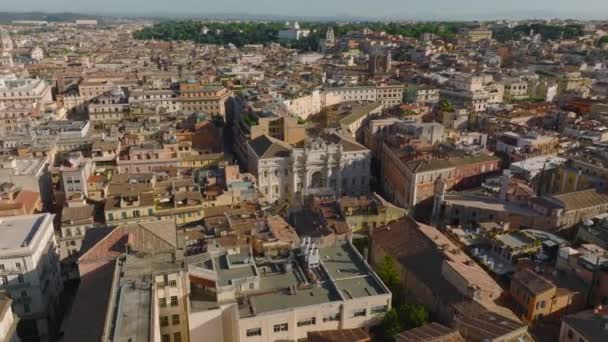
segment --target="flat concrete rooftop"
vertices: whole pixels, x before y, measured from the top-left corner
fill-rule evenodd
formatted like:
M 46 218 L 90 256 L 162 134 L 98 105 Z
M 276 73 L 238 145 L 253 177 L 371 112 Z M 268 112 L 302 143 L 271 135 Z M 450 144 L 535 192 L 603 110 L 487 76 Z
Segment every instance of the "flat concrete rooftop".
M 341 300 L 338 294 L 327 282 L 319 286 L 312 285 L 305 289 L 299 289 L 294 294 L 290 294 L 288 289 L 280 289 L 270 293 L 248 297 L 251 306 L 255 307 L 256 314 L 260 314 L 275 311 L 320 304 Z M 241 306 L 239 311 L 241 317 L 248 317 L 253 316 L 249 306 Z
M 35 235 L 42 226 L 46 218 L 52 216 L 49 214 L 39 214 L 37 215 L 29 215 L 12 217 L 0 218 L 0 249 L 8 249 L 19 248 L 28 246 Z

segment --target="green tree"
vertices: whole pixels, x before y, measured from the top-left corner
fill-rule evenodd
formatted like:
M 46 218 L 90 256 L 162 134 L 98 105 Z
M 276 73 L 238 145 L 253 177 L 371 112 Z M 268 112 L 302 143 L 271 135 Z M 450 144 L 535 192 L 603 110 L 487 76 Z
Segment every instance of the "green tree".
M 378 265 L 377 270 L 378 275 L 385 284 L 390 288 L 396 285 L 399 285 L 400 281 L 395 259 L 390 256 L 385 256 L 381 263 Z
M 385 314 L 375 337 L 375 340 L 383 342 L 390 342 L 394 341 L 394 336 L 403 330 L 400 318 L 396 310 L 393 308 Z
M 393 306 L 396 306 L 402 303 L 403 300 L 402 295 L 402 285 L 400 279 L 396 261 L 393 257 L 389 256 L 385 256 L 381 263 L 377 267 L 377 273 L 385 285 L 388 287 L 392 294 L 392 298 Z
M 399 307 L 398 310 L 399 318 L 403 328 L 406 330 L 415 328 L 427 324 L 429 321 L 429 314 L 427 310 L 423 305 L 415 304 L 406 304 Z
M 449 100 L 443 99 L 439 102 L 439 109 L 445 112 L 450 112 L 454 111 L 454 106 Z

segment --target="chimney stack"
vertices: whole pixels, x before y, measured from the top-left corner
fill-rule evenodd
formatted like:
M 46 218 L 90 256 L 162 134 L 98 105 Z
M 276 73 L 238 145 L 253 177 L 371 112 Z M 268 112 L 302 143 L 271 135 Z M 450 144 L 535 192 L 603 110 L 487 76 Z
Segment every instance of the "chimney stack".
M 503 174 L 500 178 L 500 198 L 502 201 L 506 201 L 507 199 L 509 184 L 511 177 L 511 171 L 509 170 L 505 170 L 504 169 Z

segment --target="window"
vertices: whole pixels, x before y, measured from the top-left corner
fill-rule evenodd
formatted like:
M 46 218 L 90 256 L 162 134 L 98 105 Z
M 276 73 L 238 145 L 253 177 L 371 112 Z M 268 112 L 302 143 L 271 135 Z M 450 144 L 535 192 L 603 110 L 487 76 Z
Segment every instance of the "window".
M 180 324 L 180 316 L 177 314 L 173 315 L 172 316 L 172 323 L 173 325 L 177 325 Z
M 16 262 L 15 265 L 18 270 L 21 270 L 21 263 L 20 262 Z
M 374 314 L 384 313 L 387 312 L 387 307 L 384 305 L 380 306 L 372 307 L 370 310 L 371 313 Z
M 177 287 L 177 283 L 176 280 L 170 280 L 169 282 L 169 286 L 175 287 L 176 285 Z
M 173 342 L 181 342 L 181 333 L 179 332 L 178 332 L 174 333 L 174 335 Z
M 355 310 L 353 313 L 353 317 L 362 317 L 366 316 L 366 309 L 361 309 L 359 310 Z
M 261 328 L 252 328 L 254 329 L 250 329 L 246 330 L 246 336 L 249 337 L 256 336 L 260 336 L 262 335 L 262 331 Z
M 337 313 L 331 314 L 323 317 L 323 322 L 334 321 L 339 321 L 340 319 L 340 314 L 339 312 Z
M 5 269 L 5 265 L 4 264 L 0 264 L 0 271 L 4 271 Z
M 27 297 L 28 295 L 27 291 L 26 290 L 22 290 L 24 291 L 21 291 L 21 297 Z
M 280 324 L 274 325 L 274 327 L 273 329 L 275 333 L 278 332 L 288 331 L 288 323 L 282 323 L 284 324 Z
M 171 296 L 171 306 L 178 306 L 178 300 L 177 296 Z
M 23 275 L 19 274 L 21 275 L 18 275 L 18 283 L 24 283 L 24 280 Z
M 165 327 L 169 326 L 169 320 L 168 316 L 161 316 L 160 319 L 160 323 L 161 327 Z
M 159 301 L 159 306 L 162 307 L 166 307 L 167 305 L 167 303 L 166 298 L 160 298 Z
M 304 320 L 296 322 L 298 327 L 304 326 L 315 325 L 316 323 L 316 319 L 315 317 L 311 317 L 311 318 Z
M 25 313 L 29 313 L 30 312 L 30 308 L 29 304 L 25 303 L 23 305 L 24 311 Z
M 7 285 L 8 283 L 8 278 L 6 276 L 2 276 L 2 280 L 0 281 L 2 281 L 2 285 Z
M 170 342 L 170 335 L 168 334 L 163 334 L 162 337 L 162 342 Z

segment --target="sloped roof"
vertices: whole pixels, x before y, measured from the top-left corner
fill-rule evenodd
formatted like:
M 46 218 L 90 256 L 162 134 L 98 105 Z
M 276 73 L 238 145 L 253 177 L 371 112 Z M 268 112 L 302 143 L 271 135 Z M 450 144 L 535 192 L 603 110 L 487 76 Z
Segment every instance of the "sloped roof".
M 266 135 L 261 136 L 256 138 L 249 142 L 249 144 L 256 154 L 260 159 L 267 158 L 271 158 L 286 157 L 293 148 L 289 145 L 279 140 Z
M 608 204 L 608 195 L 598 192 L 597 189 L 589 189 L 580 191 L 566 193 L 553 196 L 551 198 L 552 201 L 559 204 L 562 207 L 568 211 L 577 210 L 596 206 L 604 204 Z
M 513 280 L 517 281 L 529 291 L 535 295 L 539 295 L 548 291 L 556 287 L 555 285 L 548 280 L 528 269 L 524 269 L 524 270 L 517 272 L 513 275 Z
M 172 221 L 152 221 L 154 222 L 135 223 L 125 224 L 113 229 L 88 248 L 79 258 L 77 262 L 84 262 L 100 260 L 104 260 L 116 258 L 125 253 L 129 235 L 132 234 L 140 236 L 133 241 L 135 250 L 148 251 L 172 250 L 177 248 L 177 236 L 175 223 Z M 153 238 L 155 237 L 161 241 L 155 244 L 145 236 Z
M 359 329 L 351 329 L 331 330 L 325 331 L 309 332 L 307 337 L 309 342 L 366 342 L 371 341 L 371 337 L 363 329 L 357 328 Z
M 63 342 L 69 342 L 94 341 L 101 341 L 105 326 L 107 308 L 110 296 L 115 268 L 115 262 L 110 262 L 100 267 L 94 272 L 90 272 L 82 277 L 71 310 L 66 320 L 65 324 Z
M 462 296 L 457 288 L 444 277 L 442 270 L 445 264 L 449 266 L 471 285 L 476 285 L 484 292 L 497 294 L 497 298 L 502 291 L 499 285 L 478 265 L 474 262 L 452 242 L 436 228 L 417 222 L 408 216 L 385 226 L 375 229 L 373 233 L 373 245 L 381 247 L 393 257 L 421 282 L 431 289 L 445 301 L 453 304 L 467 299 Z M 483 307 L 492 307 L 496 305 L 491 302 L 482 302 Z
M 499 158 L 487 154 L 481 153 L 481 154 L 474 156 L 453 157 L 441 159 L 421 160 L 412 160 L 405 163 L 408 168 L 415 173 L 436 170 L 441 170 L 460 166 L 477 164 L 479 163 L 495 161 L 499 161 Z
M 458 330 L 446 327 L 438 323 L 433 322 L 423 326 L 402 332 L 395 337 L 396 342 L 463 342 L 465 341 L 458 331 Z
M 71 221 L 76 222 L 86 220 L 93 217 L 94 213 L 94 207 L 91 205 L 83 205 L 85 206 L 73 207 L 64 207 L 62 211 L 61 218 L 62 222 L 67 222 Z

